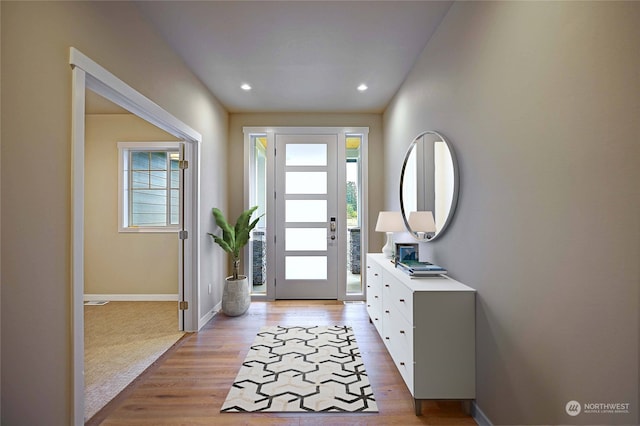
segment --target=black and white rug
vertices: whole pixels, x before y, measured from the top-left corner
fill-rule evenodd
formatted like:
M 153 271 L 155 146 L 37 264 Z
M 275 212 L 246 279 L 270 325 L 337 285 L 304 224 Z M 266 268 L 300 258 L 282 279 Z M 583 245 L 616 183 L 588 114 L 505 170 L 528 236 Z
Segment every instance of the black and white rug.
M 220 412 L 377 412 L 377 406 L 352 329 L 346 326 L 288 327 L 279 326 L 268 326 L 260 330 L 250 350 L 222 407 Z

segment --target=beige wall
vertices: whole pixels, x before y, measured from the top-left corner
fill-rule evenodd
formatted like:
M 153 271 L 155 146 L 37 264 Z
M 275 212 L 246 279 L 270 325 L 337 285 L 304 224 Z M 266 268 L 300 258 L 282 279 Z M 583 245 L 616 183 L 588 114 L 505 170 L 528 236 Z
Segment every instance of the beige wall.
M 85 127 L 85 294 L 178 294 L 178 241 L 176 233 L 120 233 L 118 225 L 118 142 L 139 142 L 176 141 L 175 137 L 131 114 L 94 114 L 86 116 Z
M 456 217 L 444 236 L 428 246 L 431 258 L 448 268 L 453 277 L 477 289 L 477 404 L 494 424 L 638 424 L 640 237 L 640 37 L 640 3 L 598 2 L 455 2 L 384 115 L 386 207 L 398 208 L 396 189 L 404 151 L 415 134 L 428 129 L 443 131 L 455 148 L 460 165 L 461 189 Z M 631 414 L 567 416 L 564 405 L 569 401 L 631 403 Z
M 228 178 L 230 183 L 229 202 L 232 217 L 236 217 L 243 210 L 244 196 L 243 190 L 244 174 L 244 140 L 243 127 L 261 126 L 300 127 L 369 127 L 368 144 L 369 196 L 368 200 L 369 228 L 369 247 L 382 247 L 384 240 L 382 236 L 374 231 L 377 216 L 383 205 L 383 194 L 380 190 L 383 186 L 384 178 L 381 172 L 383 162 L 382 151 L 382 118 L 381 114 L 327 113 L 236 113 L 230 114 L 229 127 L 229 159 Z
M 69 47 L 74 46 L 203 135 L 201 151 L 201 214 L 199 274 L 202 281 L 198 316 L 204 315 L 219 302 L 224 274 L 224 254 L 214 247 L 206 233 L 215 229 L 209 213 L 212 206 L 226 206 L 227 113 L 139 14 L 134 4 L 127 2 L 3 2 L 1 6 L 1 56 L 2 218 L 2 322 L 2 419 L 1 424 L 46 424 L 65 425 L 71 423 L 71 283 L 70 275 L 71 99 L 71 71 L 68 63 Z M 210 296 L 205 285 L 213 282 L 214 290 Z

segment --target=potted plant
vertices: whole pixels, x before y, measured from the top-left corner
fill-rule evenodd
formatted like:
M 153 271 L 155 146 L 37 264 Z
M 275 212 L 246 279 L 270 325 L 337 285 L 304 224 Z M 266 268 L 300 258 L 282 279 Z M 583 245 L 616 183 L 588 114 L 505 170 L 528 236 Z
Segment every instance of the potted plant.
M 208 233 L 221 248 L 232 256 L 233 270 L 232 275 L 226 278 L 222 298 L 222 309 L 225 314 L 229 316 L 238 316 L 243 314 L 249 309 L 251 298 L 249 288 L 249 283 L 246 275 L 240 275 L 240 269 L 241 251 L 248 242 L 250 237 L 250 233 L 256 226 L 260 218 L 256 218 L 253 222 L 250 221 L 252 215 L 259 206 L 255 206 L 241 213 L 236 222 L 235 226 L 231 226 L 218 208 L 213 208 L 212 213 L 215 219 L 216 225 L 222 229 L 222 237 L 212 233 Z

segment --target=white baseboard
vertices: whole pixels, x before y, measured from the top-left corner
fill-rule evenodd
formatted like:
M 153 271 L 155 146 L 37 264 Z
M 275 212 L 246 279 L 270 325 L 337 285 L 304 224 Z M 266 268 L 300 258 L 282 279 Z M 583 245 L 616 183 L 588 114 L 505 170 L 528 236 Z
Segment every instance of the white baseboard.
M 198 326 L 198 331 L 212 318 L 216 315 L 217 311 L 214 310 L 216 309 L 211 309 L 210 311 L 201 318 L 199 319 Z
M 221 302 L 220 302 L 215 306 L 201 318 L 199 319 L 198 326 L 198 331 L 220 311 L 221 307 Z
M 476 402 L 474 400 L 471 405 L 471 414 L 474 419 L 478 424 L 480 426 L 493 426 L 493 424 L 490 420 L 483 412 L 478 406 Z
M 153 301 L 178 301 L 178 294 L 84 294 L 84 301 Z

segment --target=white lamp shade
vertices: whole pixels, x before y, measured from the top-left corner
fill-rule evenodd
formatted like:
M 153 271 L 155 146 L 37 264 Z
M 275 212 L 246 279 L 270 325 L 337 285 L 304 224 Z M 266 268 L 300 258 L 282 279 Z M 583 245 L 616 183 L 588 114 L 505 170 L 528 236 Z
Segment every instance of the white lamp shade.
M 436 228 L 433 213 L 430 211 L 414 211 L 410 213 L 408 221 L 412 231 L 417 232 L 436 232 Z
M 398 211 L 380 211 L 379 214 L 376 225 L 375 231 L 380 232 L 401 232 L 406 230 L 405 225 L 400 212 Z

